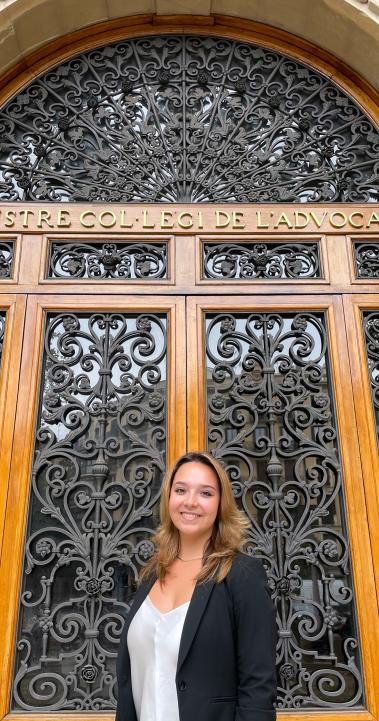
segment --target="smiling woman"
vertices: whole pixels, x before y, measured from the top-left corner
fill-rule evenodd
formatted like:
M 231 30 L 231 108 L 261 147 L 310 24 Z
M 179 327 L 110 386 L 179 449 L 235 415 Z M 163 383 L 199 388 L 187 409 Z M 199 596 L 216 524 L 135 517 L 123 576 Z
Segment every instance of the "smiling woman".
M 119 698 L 117 720 L 191 721 L 195 709 L 199 721 L 245 721 L 253 717 L 261 721 L 273 721 L 276 690 L 275 665 L 275 627 L 273 606 L 267 590 L 265 574 L 260 562 L 239 552 L 247 525 L 237 508 L 228 477 L 220 463 L 207 453 L 188 453 L 178 460 L 164 482 L 160 509 L 162 522 L 155 536 L 157 550 L 146 568 L 143 580 L 125 624 L 118 659 Z
M 170 494 L 169 503 L 169 511 L 172 522 L 178 530 L 180 535 L 180 561 L 187 562 L 202 560 L 203 550 L 211 534 L 217 518 L 220 498 L 219 482 L 216 473 L 210 468 L 199 462 L 194 461 L 181 465 L 175 475 Z M 186 545 L 192 553 L 196 552 L 198 547 L 199 558 L 183 558 L 184 555 L 188 556 Z

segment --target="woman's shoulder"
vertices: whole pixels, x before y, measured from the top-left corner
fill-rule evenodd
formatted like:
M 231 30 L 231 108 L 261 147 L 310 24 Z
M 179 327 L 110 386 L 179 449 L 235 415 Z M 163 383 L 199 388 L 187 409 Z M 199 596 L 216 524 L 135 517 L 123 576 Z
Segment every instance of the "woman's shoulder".
M 231 568 L 227 577 L 229 583 L 240 582 L 244 579 L 251 582 L 266 584 L 267 582 L 267 576 L 261 560 L 253 556 L 247 555 L 239 551 L 234 557 Z
M 235 604 L 240 607 L 247 605 L 256 607 L 257 604 L 262 607 L 269 608 L 271 613 L 273 606 L 267 580 L 267 575 L 262 562 L 259 558 L 241 553 L 237 553 L 234 559 L 229 573 L 225 579 L 228 591 Z

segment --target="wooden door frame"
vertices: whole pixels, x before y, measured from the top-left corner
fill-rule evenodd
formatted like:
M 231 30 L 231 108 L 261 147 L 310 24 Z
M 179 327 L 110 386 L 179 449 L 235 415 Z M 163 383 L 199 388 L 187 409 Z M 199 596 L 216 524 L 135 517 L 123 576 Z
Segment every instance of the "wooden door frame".
M 1 440 L 0 455 L 0 559 L 2 546 L 7 503 L 8 484 L 13 443 L 14 426 L 20 369 L 26 300 L 24 296 L 11 295 L 0 293 L 0 309 L 6 311 L 5 332 L 4 343 L 0 369 L 0 436 Z
M 378 437 L 372 400 L 362 318 L 362 312 L 379 310 L 379 293 L 367 295 L 353 294 L 344 296 L 344 310 L 345 314 L 354 402 L 358 429 L 358 433 L 365 487 L 366 505 L 370 531 L 372 553 L 376 577 L 377 598 L 379 602 L 379 526 L 378 521 L 379 499 L 379 456 Z

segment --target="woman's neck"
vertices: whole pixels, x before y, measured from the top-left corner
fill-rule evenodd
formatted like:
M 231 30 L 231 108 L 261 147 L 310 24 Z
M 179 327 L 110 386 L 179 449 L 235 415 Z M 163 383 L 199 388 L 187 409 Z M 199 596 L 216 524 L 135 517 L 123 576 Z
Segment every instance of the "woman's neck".
M 205 538 L 195 539 L 181 536 L 180 539 L 179 557 L 183 560 L 202 559 L 206 548 L 209 542 L 209 538 Z

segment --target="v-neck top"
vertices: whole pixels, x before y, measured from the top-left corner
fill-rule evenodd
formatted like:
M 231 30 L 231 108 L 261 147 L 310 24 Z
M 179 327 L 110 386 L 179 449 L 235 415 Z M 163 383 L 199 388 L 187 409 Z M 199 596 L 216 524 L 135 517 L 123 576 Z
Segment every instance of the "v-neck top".
M 159 611 L 148 596 L 147 596 L 131 622 L 127 635 L 127 640 L 131 669 L 131 678 L 133 698 L 138 721 L 179 721 L 179 712 L 176 685 L 175 681 L 180 642 L 185 619 L 190 602 L 185 603 L 166 613 Z

